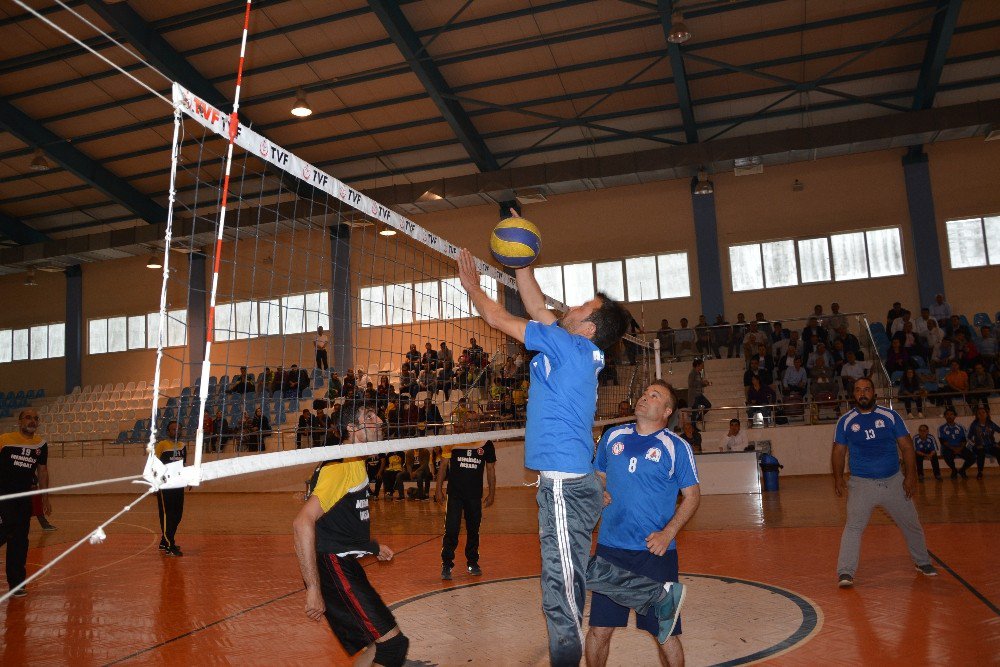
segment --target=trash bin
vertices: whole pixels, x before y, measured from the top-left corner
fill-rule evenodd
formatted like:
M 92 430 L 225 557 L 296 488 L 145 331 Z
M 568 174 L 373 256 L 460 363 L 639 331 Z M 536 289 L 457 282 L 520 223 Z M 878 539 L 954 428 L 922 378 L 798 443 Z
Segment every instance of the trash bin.
M 774 456 L 766 453 L 760 456 L 759 463 L 763 474 L 764 486 L 765 491 L 779 491 L 779 470 L 783 467 Z

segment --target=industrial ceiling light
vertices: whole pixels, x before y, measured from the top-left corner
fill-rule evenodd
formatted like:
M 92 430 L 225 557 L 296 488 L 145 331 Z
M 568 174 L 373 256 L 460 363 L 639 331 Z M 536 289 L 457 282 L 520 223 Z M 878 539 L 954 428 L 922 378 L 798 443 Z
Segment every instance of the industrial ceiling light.
M 163 265 L 161 260 L 154 254 L 151 254 L 147 261 L 146 267 L 150 269 L 161 269 Z
M 307 100 L 305 91 L 299 87 L 296 92 L 296 100 L 291 112 L 295 117 L 307 117 L 313 113 L 313 111 L 309 105 Z
M 683 44 L 693 37 L 683 20 L 683 15 L 679 12 L 673 14 L 671 27 L 667 38 L 668 42 L 675 44 Z
M 714 186 L 711 180 L 709 180 L 707 172 L 703 169 L 699 169 L 697 176 L 697 182 L 693 190 L 694 195 L 708 195 L 714 193 Z
M 39 147 L 34 150 L 34 156 L 30 164 L 30 169 L 34 171 L 46 171 L 51 168 L 43 152 Z
M 387 237 L 396 235 L 397 231 L 390 228 L 386 228 L 379 231 L 379 234 Z
M 23 284 L 30 287 L 37 286 L 37 282 L 35 280 L 35 270 L 33 267 L 28 269 L 27 274 L 25 280 Z

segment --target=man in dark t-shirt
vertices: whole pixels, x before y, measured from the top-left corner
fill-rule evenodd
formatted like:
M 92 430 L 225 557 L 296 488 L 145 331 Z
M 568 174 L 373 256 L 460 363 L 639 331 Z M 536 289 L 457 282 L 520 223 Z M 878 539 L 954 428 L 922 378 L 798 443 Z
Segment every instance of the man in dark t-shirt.
M 37 475 L 37 487 L 48 488 L 47 452 L 47 443 L 36 433 L 38 425 L 38 412 L 33 408 L 26 408 L 18 414 L 18 430 L 0 435 L 0 495 L 26 492 L 32 489 Z M 26 578 L 26 565 L 30 519 L 32 515 L 32 499 L 28 497 L 0 502 L 0 546 L 6 544 L 6 577 L 13 596 L 22 597 L 28 593 L 21 585 Z M 43 508 L 46 514 L 52 512 L 47 495 L 43 499 Z
M 442 487 L 445 477 L 449 479 L 445 532 L 442 545 L 442 580 L 451 580 L 462 517 L 465 517 L 467 535 L 465 552 L 468 572 L 474 576 L 482 576 L 482 571 L 479 565 L 479 530 L 482 518 L 482 509 L 493 504 L 496 486 L 495 471 L 496 454 L 492 441 L 482 441 L 444 448 L 436 482 L 435 501 L 440 503 L 443 499 Z M 455 433 L 462 433 L 475 430 L 475 413 L 468 413 L 455 424 Z M 482 496 L 484 471 L 486 475 L 488 490 L 486 497 Z

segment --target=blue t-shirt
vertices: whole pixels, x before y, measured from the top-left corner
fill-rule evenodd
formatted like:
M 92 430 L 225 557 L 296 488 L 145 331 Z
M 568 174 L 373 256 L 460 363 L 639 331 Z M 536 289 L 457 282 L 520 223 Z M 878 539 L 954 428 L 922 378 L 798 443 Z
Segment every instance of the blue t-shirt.
M 892 409 L 876 406 L 870 413 L 862 413 L 855 408 L 844 414 L 837 423 L 835 442 L 848 447 L 850 472 L 854 476 L 865 478 L 881 479 L 891 477 L 900 471 L 899 458 L 896 439 L 909 434 L 902 417 Z
M 653 532 L 662 530 L 675 514 L 678 493 L 682 489 L 699 484 L 693 453 L 688 443 L 678 436 L 665 429 L 645 436 L 637 433 L 634 422 L 613 427 L 604 433 L 597 446 L 596 469 L 607 474 L 607 490 L 613 501 L 604 509 L 598 540 L 601 545 L 639 551 L 646 551 L 646 537 Z M 677 544 L 673 540 L 667 548 L 675 549 Z
M 546 326 L 536 321 L 528 321 L 524 343 L 527 349 L 540 352 L 531 361 L 525 449 L 525 466 L 534 470 L 584 474 L 592 472 L 593 440 L 592 431 L 597 401 L 597 376 L 604 365 L 604 354 L 589 339 L 569 333 L 554 323 Z
M 938 449 L 937 442 L 934 436 L 929 433 L 926 438 L 921 438 L 921 436 L 917 435 L 913 437 L 915 451 L 928 454 L 933 453 L 937 453 Z
M 938 438 L 943 445 L 954 447 L 965 446 L 967 438 L 966 430 L 962 425 L 955 423 L 950 425 L 946 422 L 939 427 L 939 433 Z

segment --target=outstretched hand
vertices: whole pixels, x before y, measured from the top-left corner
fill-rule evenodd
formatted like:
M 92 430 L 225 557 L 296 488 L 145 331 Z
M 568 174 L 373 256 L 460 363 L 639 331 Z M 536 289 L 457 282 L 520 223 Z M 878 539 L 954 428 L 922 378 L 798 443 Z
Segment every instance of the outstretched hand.
M 463 247 L 459 252 L 457 259 L 460 280 L 464 289 L 468 292 L 473 288 L 479 288 L 479 273 L 476 267 L 474 258 L 470 252 Z
M 391 548 L 381 543 L 379 546 L 380 547 L 379 552 L 375 557 L 380 561 L 389 561 L 393 558 L 394 554 Z

